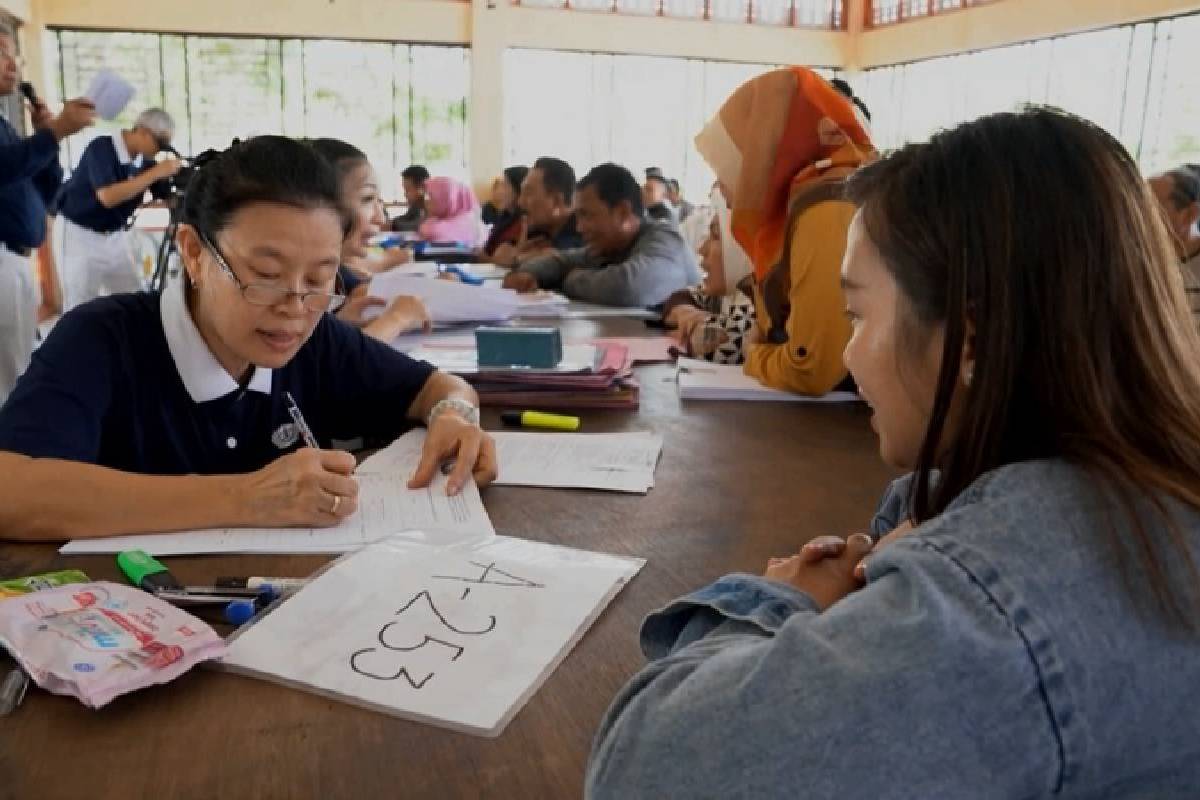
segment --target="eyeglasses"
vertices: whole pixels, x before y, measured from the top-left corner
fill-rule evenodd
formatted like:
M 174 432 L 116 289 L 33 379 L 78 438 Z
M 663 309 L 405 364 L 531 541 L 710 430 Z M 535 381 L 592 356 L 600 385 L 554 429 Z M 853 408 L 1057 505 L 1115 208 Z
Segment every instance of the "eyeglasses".
M 335 312 L 343 306 L 347 299 L 345 295 L 339 293 L 317 292 L 298 292 L 285 288 L 268 284 L 248 284 L 239 279 L 213 242 L 204 234 L 200 234 L 201 240 L 209 250 L 222 270 L 238 287 L 243 298 L 251 305 L 266 307 L 281 305 L 289 300 L 294 296 L 299 297 L 305 309 L 314 312 Z

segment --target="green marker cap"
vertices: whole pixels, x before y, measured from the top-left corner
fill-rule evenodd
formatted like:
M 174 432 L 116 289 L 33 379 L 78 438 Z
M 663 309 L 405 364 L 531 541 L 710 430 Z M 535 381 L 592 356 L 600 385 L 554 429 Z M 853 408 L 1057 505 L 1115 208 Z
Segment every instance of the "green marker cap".
M 153 592 L 167 588 L 181 588 L 180 584 L 163 564 L 142 550 L 123 551 L 117 555 L 118 566 L 132 584 L 147 591 Z

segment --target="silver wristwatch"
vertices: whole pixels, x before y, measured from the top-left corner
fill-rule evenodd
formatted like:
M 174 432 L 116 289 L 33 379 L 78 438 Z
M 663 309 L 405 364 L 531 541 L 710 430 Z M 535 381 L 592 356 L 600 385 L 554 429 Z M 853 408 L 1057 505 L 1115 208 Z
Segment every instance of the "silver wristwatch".
M 479 409 L 467 401 L 457 398 L 447 398 L 439 401 L 433 406 L 426 420 L 426 426 L 431 428 L 434 421 L 443 413 L 447 411 L 452 411 L 457 413 L 465 420 L 474 425 L 479 426 L 480 422 L 480 416 Z

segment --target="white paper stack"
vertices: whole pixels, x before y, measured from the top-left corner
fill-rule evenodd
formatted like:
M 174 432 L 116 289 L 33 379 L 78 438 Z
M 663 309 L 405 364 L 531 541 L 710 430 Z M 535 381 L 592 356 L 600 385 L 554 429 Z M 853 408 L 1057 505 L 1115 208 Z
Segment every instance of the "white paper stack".
M 478 352 L 475 341 L 471 340 L 462 346 L 435 345 L 427 347 L 420 347 L 407 351 L 411 358 L 428 362 L 442 371 L 460 375 L 473 375 L 481 372 L 519 372 L 525 374 L 548 373 L 582 373 L 594 371 L 600 366 L 601 351 L 597 346 L 588 344 L 563 346 L 563 359 L 557 367 L 547 369 L 516 367 L 497 367 L 481 369 L 478 364 Z
M 695 359 L 679 358 L 677 376 L 680 398 L 700 400 L 728 400 L 821 403 L 855 402 L 861 398 L 854 392 L 833 392 L 817 397 L 800 395 L 766 387 L 753 378 L 745 374 L 741 365 L 720 365 Z
M 520 304 L 520 296 L 512 290 L 471 285 L 455 281 L 433 279 L 391 270 L 375 276 L 370 283 L 370 295 L 389 301 L 400 295 L 412 296 L 422 300 L 434 323 L 487 322 L 505 321 L 513 317 Z M 371 309 L 377 317 L 381 309 Z
M 548 292 L 522 295 L 523 301 L 516 311 L 516 317 L 533 319 L 542 318 L 579 319 L 584 318 L 618 318 L 651 319 L 656 318 L 658 314 L 645 308 L 605 306 L 572 301 L 559 294 Z
M 558 318 L 563 316 L 569 306 L 569 299 L 561 294 L 549 291 L 539 291 L 521 294 L 515 316 L 529 318 Z
M 654 472 L 661 454 L 663 443 L 662 436 L 646 432 L 585 434 L 559 433 L 494 432 L 501 472 L 495 484 L 505 485 L 560 488 L 582 488 L 645 494 L 654 486 Z
M 327 528 L 280 528 L 268 529 L 232 528 L 75 540 L 60 549 L 63 554 L 114 553 L 137 548 L 154 555 L 225 553 L 340 553 L 354 551 L 369 543 L 409 530 L 426 530 L 432 544 L 443 544 L 495 534 L 476 485 L 468 481 L 460 494 L 450 498 L 446 493 L 447 476 L 439 473 L 427 489 L 407 489 L 407 484 L 418 463 L 426 432 L 422 429 L 409 432 L 387 448 L 386 469 L 379 469 L 380 462 L 364 461 L 354 475 L 359 485 L 358 510 L 336 526 Z

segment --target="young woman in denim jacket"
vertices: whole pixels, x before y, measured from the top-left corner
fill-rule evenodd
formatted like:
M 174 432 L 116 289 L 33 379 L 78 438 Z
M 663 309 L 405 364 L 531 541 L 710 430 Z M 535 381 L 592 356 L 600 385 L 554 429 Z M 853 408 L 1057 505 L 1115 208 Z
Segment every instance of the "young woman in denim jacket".
M 590 797 L 1025 798 L 1192 798 L 1200 796 L 1200 653 L 1196 549 L 1200 540 L 1200 339 L 1192 326 L 1174 253 L 1135 164 L 1117 141 L 1094 125 L 1056 111 L 1036 109 L 987 117 L 904 149 L 854 176 L 849 191 L 857 206 L 842 274 L 853 333 L 844 358 L 873 414 L 883 459 L 913 472 L 890 489 L 872 526 L 878 544 L 863 536 L 818 540 L 798 555 L 772 560 L 764 576 L 730 575 L 650 616 L 641 633 L 650 664 L 618 695 L 598 734 L 586 781 Z

